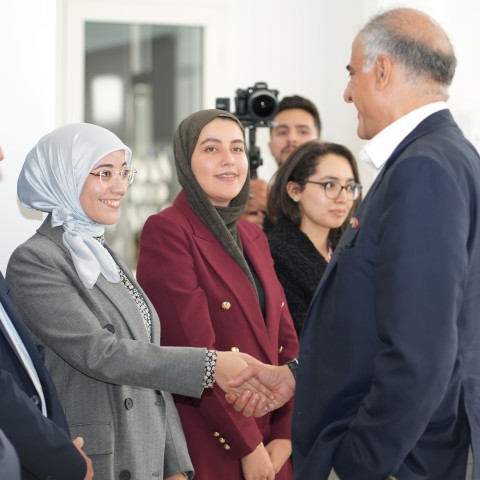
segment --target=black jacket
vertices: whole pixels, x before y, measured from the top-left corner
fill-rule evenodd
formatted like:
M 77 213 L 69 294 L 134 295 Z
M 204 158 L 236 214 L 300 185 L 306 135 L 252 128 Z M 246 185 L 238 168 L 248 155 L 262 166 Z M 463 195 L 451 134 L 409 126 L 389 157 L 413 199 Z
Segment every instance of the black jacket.
M 327 265 L 327 261 L 321 255 L 307 236 L 296 226 L 291 221 L 280 219 L 267 234 L 272 256 L 274 260 L 276 273 L 284 290 L 297 333 L 299 335 L 311 300 L 319 283 L 321 277 Z

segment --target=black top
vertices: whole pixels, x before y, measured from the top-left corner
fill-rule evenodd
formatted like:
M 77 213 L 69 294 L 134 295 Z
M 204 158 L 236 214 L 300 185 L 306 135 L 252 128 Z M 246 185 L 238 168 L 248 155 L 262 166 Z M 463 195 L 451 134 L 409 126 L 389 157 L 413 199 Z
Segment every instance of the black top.
M 277 222 L 267 234 L 272 256 L 275 262 L 275 271 L 284 290 L 297 333 L 299 335 L 310 303 L 323 273 L 327 265 L 327 262 L 304 233 L 290 221 L 281 219 Z

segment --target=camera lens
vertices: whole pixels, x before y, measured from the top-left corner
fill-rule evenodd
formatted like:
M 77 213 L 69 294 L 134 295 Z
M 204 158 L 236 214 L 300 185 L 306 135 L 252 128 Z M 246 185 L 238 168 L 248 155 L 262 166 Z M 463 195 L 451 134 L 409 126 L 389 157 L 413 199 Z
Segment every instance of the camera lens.
M 260 120 L 267 120 L 271 118 L 275 115 L 277 108 L 277 100 L 271 93 L 263 91 L 265 92 L 255 92 L 250 96 L 249 101 L 249 109 L 251 114 L 255 117 Z

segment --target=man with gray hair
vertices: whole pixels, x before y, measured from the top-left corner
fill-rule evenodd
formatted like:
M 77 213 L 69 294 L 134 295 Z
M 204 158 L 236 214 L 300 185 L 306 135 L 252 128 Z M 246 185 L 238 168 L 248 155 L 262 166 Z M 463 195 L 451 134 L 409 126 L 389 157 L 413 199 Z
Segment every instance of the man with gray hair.
M 455 72 L 456 58 L 446 34 L 434 20 L 416 9 L 392 9 L 373 18 L 354 39 L 348 70 L 350 78 L 344 94 L 345 101 L 354 104 L 358 112 L 358 136 L 369 141 L 360 154 L 378 171 L 378 176 L 342 238 L 315 294 L 302 331 L 299 362 L 293 376 L 288 367 L 250 366 L 238 382 L 254 376 L 274 391 L 278 403 L 285 401 L 296 387 L 293 427 L 293 460 L 296 479 L 326 480 L 332 467 L 342 480 L 465 480 L 469 445 L 473 451 L 475 479 L 480 479 L 480 162 L 478 152 L 463 135 L 447 107 L 448 89 Z M 245 393 L 234 406 L 248 414 L 261 412 Z

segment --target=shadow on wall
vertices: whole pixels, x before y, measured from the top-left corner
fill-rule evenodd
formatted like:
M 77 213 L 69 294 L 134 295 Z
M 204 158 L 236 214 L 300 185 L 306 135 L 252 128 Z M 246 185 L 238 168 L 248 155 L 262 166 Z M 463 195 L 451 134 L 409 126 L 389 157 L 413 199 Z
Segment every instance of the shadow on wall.
M 44 215 L 44 213 L 37 210 L 32 209 L 28 209 L 23 206 L 17 198 L 17 205 L 20 212 L 23 218 L 31 220 L 43 221 Z

